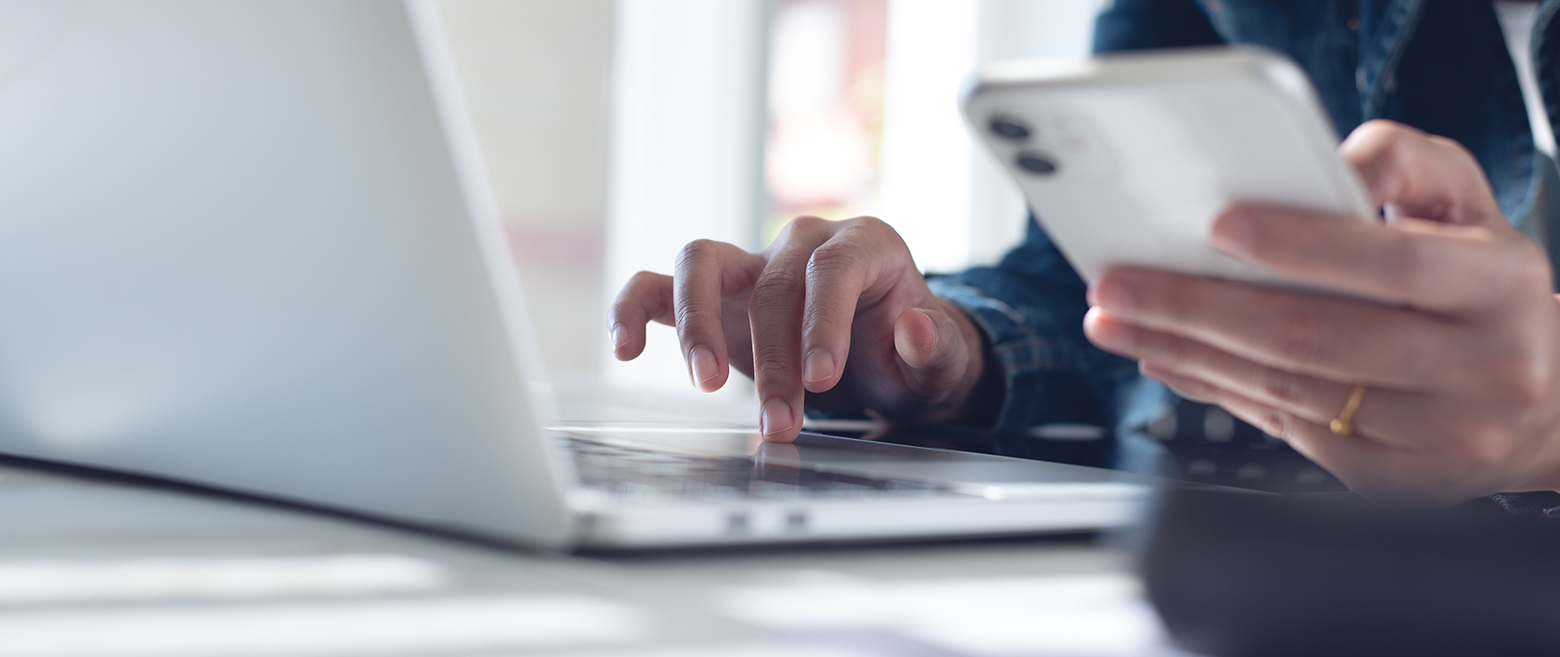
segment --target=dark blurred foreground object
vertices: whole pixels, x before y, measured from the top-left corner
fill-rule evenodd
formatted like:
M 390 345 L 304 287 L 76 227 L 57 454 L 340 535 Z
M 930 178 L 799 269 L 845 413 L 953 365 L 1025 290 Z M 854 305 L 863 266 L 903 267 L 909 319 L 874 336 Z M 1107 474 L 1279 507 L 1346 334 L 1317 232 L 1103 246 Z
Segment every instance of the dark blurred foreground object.
M 1560 655 L 1560 521 L 1512 517 L 1487 502 L 1440 510 L 1386 508 L 1349 495 L 1295 496 L 1168 490 L 1141 546 L 1140 565 L 1148 595 L 1175 640 L 1186 649 L 1218 657 L 1351 655 L 1480 656 Z

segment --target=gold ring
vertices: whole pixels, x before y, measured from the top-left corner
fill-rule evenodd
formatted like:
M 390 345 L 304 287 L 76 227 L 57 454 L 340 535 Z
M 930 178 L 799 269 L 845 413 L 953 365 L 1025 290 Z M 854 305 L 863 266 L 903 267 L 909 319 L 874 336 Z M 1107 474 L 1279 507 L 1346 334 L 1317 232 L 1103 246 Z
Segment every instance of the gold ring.
M 1354 433 L 1353 418 L 1361 405 L 1366 391 L 1366 386 L 1362 383 L 1356 383 L 1337 417 L 1332 419 L 1329 426 L 1332 432 L 1341 436 L 1349 436 Z

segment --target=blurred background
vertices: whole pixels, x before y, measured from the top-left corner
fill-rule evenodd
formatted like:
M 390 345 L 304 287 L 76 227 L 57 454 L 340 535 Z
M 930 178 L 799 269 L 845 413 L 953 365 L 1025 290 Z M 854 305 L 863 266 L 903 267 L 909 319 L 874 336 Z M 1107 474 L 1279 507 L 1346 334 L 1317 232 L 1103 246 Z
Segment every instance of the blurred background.
M 608 381 L 616 388 L 693 396 L 670 328 L 653 326 L 645 356 L 620 364 L 607 352 L 606 307 L 627 278 L 640 269 L 669 273 L 676 253 L 689 240 L 712 237 L 753 251 L 768 244 L 785 222 L 799 213 L 839 219 L 866 214 L 882 217 L 903 234 L 923 271 L 951 271 L 995 260 L 1021 236 L 1026 216 L 1018 192 L 967 136 L 955 104 L 962 82 L 983 62 L 1009 58 L 1082 55 L 1088 51 L 1094 15 L 1106 0 L 570 0 L 566 1 L 441 0 L 461 76 L 546 352 L 551 376 L 565 385 Z M 743 379 L 710 399 L 750 414 L 751 386 Z

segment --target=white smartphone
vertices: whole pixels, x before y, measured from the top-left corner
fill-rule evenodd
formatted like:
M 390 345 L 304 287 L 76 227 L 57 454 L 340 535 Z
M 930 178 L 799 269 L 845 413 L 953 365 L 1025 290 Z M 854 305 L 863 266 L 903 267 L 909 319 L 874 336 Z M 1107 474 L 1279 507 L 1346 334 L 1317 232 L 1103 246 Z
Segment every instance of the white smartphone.
M 1213 249 L 1207 236 L 1217 214 L 1236 201 L 1276 203 L 1376 221 L 1376 213 L 1355 174 L 1337 154 L 1338 138 L 1305 73 L 1286 56 L 1262 48 L 1225 47 L 1112 55 L 1071 61 L 1042 60 L 1002 63 L 982 70 L 965 90 L 961 106 L 970 128 L 1014 177 L 1040 223 L 1077 271 L 1091 282 L 1108 265 L 1131 264 L 1255 282 L 1295 284 L 1276 275 L 1226 257 Z

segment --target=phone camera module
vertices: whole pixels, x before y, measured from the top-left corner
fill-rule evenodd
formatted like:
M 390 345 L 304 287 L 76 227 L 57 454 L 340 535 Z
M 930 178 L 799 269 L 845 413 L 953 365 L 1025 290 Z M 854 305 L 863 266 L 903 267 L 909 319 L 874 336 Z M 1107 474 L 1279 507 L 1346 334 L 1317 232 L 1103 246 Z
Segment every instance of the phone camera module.
M 1028 139 L 1031 133 L 1030 128 L 1022 122 L 1014 119 L 998 116 L 991 119 L 989 123 L 989 129 L 995 134 L 1006 139 L 1014 141 L 1023 141 Z
M 1019 154 L 1016 159 L 1017 166 L 1031 173 L 1048 176 L 1056 173 L 1059 167 L 1055 161 L 1049 157 L 1036 153 L 1028 152 Z

